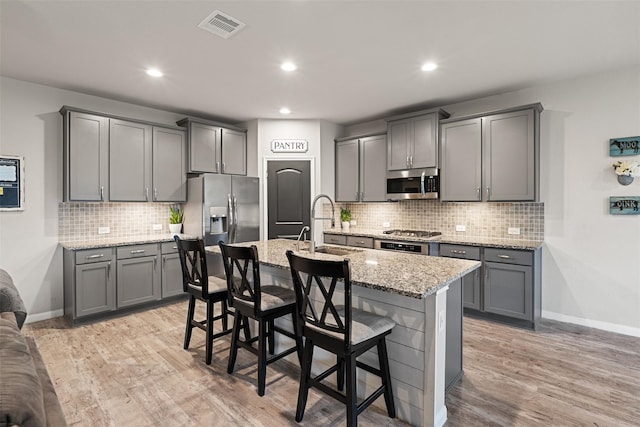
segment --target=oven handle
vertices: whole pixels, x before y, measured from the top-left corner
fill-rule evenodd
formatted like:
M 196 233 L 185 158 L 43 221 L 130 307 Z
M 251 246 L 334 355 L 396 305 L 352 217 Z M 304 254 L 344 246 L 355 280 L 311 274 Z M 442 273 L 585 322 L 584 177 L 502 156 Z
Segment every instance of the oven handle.
M 423 198 L 426 194 L 425 187 L 425 174 L 427 174 L 423 171 L 421 175 L 421 191 Z

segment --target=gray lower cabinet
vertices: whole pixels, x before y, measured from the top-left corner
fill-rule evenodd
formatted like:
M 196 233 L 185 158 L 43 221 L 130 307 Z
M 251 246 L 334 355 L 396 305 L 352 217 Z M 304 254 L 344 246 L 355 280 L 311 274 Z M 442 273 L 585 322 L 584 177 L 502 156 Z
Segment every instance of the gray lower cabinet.
M 539 116 L 543 106 L 539 104 L 533 104 L 487 115 L 444 120 L 440 125 L 441 177 L 441 201 L 534 201 L 538 199 L 539 163 Z
M 481 269 L 475 269 L 472 273 L 468 274 L 462 278 L 463 298 L 464 307 L 479 310 L 481 309 L 481 280 Z M 477 247 L 462 245 L 440 244 L 440 256 L 446 257 L 481 261 L 481 248 Z
M 329 244 L 342 245 L 346 245 L 347 243 L 347 236 L 345 235 L 340 235 L 324 233 L 324 243 Z
M 166 242 L 161 244 L 162 262 L 162 280 L 161 293 L 163 298 L 179 295 L 183 293 L 183 284 L 182 271 L 177 247 L 175 242 Z
M 449 257 L 478 260 L 483 261 L 482 270 L 478 269 L 462 278 L 463 286 L 463 303 L 465 312 L 504 322 L 537 329 L 541 315 L 541 250 L 519 250 L 451 244 L 440 244 L 440 255 Z
M 529 252 L 486 248 L 485 253 L 484 307 L 485 312 L 516 318 L 532 322 L 534 318 L 534 308 L 533 253 Z
M 374 239 L 370 237 L 352 236 L 346 236 L 346 245 L 349 246 L 359 247 L 372 249 L 374 246 Z
M 370 202 L 386 200 L 386 180 L 385 173 L 380 173 L 386 169 L 386 154 L 387 148 L 385 135 L 375 135 L 366 137 L 336 141 L 335 156 L 335 163 L 336 167 L 335 180 L 336 202 Z
M 76 251 L 65 249 L 63 253 L 64 295 L 64 306 L 65 316 L 73 319 L 112 311 L 116 309 L 116 273 L 115 252 L 113 248 L 99 248 Z
M 158 264 L 158 244 L 147 244 L 119 247 L 117 249 L 117 307 L 120 308 L 161 299 L 160 272 Z

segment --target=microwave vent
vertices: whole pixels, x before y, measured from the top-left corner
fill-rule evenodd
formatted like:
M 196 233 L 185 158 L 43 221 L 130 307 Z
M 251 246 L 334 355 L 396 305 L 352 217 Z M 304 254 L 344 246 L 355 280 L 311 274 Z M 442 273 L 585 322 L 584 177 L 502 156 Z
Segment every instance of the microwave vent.
M 225 39 L 229 38 L 240 31 L 246 24 L 218 10 L 215 10 L 197 26 L 199 28 L 208 31 Z

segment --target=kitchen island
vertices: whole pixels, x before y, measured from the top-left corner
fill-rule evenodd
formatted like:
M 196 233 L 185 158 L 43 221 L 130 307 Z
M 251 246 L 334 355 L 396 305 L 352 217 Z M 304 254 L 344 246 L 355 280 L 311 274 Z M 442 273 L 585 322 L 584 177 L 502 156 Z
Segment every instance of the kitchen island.
M 351 260 L 351 275 L 354 307 L 392 318 L 396 323 L 392 334 L 387 337 L 387 342 L 392 384 L 398 417 L 414 425 L 427 426 L 442 426 L 447 420 L 447 410 L 445 404 L 445 368 L 447 341 L 447 292 L 450 286 L 461 289 L 461 278 L 480 267 L 480 262 L 456 259 L 423 256 L 401 253 L 327 245 L 326 247 L 345 251 L 344 257 Z M 295 251 L 297 242 L 289 240 L 276 239 L 267 241 L 240 243 L 244 245 L 255 244 L 259 253 L 261 278 L 263 283 L 291 287 L 292 283 L 286 251 L 290 249 Z M 379 385 L 379 379 L 359 369 L 358 376 L 359 395 L 368 394 Z M 319 350 L 314 356 L 314 372 L 320 372 L 333 363 L 333 357 Z M 321 253 L 310 254 L 301 249 L 297 254 L 323 259 L 339 259 L 336 255 Z M 361 357 L 373 365 L 378 365 L 375 353 L 366 353 Z M 219 254 L 219 247 L 211 246 L 206 251 Z M 374 404 L 384 406 L 384 400 L 379 399 Z M 461 311 L 456 322 L 461 326 Z M 297 365 L 297 358 L 288 359 Z M 280 325 L 291 328 L 290 323 Z

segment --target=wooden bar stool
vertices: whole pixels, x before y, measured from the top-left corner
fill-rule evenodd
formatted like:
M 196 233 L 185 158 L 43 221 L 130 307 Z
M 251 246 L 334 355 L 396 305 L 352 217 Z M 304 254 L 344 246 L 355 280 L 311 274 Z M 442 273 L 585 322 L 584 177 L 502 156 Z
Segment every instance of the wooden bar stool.
M 357 416 L 380 396 L 384 396 L 389 417 L 395 418 L 395 408 L 391 385 L 385 337 L 391 332 L 396 323 L 389 318 L 352 308 L 352 298 L 349 260 L 320 260 L 294 255 L 292 251 L 286 252 L 290 264 L 302 330 L 305 341 L 296 414 L 296 421 L 302 421 L 310 387 L 315 387 L 346 405 L 347 419 L 347 426 L 357 426 Z M 357 391 L 356 368 L 361 368 L 381 378 L 382 385 L 361 403 L 357 402 Z M 336 355 L 337 363 L 319 375 L 311 378 L 311 368 L 314 350 L 316 346 Z M 373 347 L 377 347 L 379 362 L 379 369 L 355 359 Z M 344 297 L 342 305 L 334 305 L 333 298 L 338 280 L 344 281 Z M 337 373 L 337 390 L 321 382 L 334 372 Z M 342 393 L 345 383 L 346 373 L 346 392 Z
M 177 244 L 182 270 L 183 280 L 183 291 L 189 293 L 189 302 L 184 342 L 184 350 L 188 349 L 193 328 L 196 327 L 206 332 L 206 364 L 210 365 L 212 360 L 213 340 L 224 335 L 231 333 L 232 329 L 228 328 L 228 315 L 233 314 L 227 309 L 228 293 L 225 280 L 212 276 L 208 276 L 203 239 L 181 239 L 175 234 L 174 239 Z M 194 320 L 196 299 L 206 303 L 206 319 L 199 321 Z M 222 320 L 222 331 L 214 334 L 214 320 Z M 214 316 L 215 303 L 221 303 L 221 314 Z
M 302 353 L 302 338 L 295 333 L 298 329 L 296 310 L 296 300 L 294 290 L 274 285 L 261 286 L 259 268 L 258 252 L 255 245 L 248 247 L 227 245 L 220 241 L 219 245 L 221 249 L 229 293 L 229 303 L 235 310 L 232 339 L 228 368 L 228 373 L 233 373 L 238 347 L 244 348 L 258 356 L 258 395 L 263 396 L 265 392 L 266 374 L 266 366 L 296 351 L 300 360 Z M 274 356 L 275 332 L 279 333 L 295 340 L 294 346 Z M 275 325 L 275 319 L 291 314 L 294 329 L 294 333 L 281 328 Z M 248 319 L 255 319 L 258 323 L 258 335 L 252 338 L 248 336 Z M 245 332 L 245 341 L 240 341 L 240 331 L 242 327 Z M 252 344 L 257 341 L 258 345 L 257 350 Z M 267 346 L 270 355 L 267 357 Z

